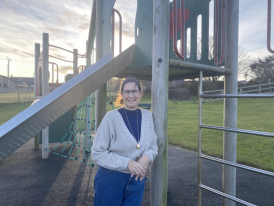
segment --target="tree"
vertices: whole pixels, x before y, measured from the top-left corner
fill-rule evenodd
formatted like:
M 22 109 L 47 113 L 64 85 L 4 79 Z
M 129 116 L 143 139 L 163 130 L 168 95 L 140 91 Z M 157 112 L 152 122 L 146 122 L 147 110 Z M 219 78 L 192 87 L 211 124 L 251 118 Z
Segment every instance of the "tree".
M 244 48 L 240 45 L 239 44 L 238 51 L 238 72 L 240 73 L 244 73 L 249 68 L 250 60 L 250 56 L 246 53 L 244 52 Z M 214 57 L 214 37 L 210 35 L 209 40 L 208 57 L 209 59 L 213 59 Z M 201 57 L 201 39 L 199 38 L 197 46 L 198 49 L 197 52 L 198 59 L 202 58 Z M 187 51 L 189 55 L 190 52 L 191 51 Z M 188 44 L 190 44 L 189 41 Z
M 245 76 L 248 77 L 252 77 L 251 81 L 257 83 L 265 83 L 274 82 L 274 55 L 271 55 L 267 56 L 263 59 L 258 58 L 258 60 L 250 64 L 249 68 L 251 69 L 245 73 Z

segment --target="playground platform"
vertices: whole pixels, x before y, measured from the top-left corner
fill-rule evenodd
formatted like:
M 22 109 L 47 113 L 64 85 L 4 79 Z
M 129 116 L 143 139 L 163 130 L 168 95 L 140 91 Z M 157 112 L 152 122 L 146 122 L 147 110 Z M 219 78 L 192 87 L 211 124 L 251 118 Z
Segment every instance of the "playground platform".
M 58 205 L 93 205 L 93 168 L 83 163 L 51 154 L 49 159 L 41 160 L 41 149 L 37 150 L 33 149 L 34 140 L 32 138 L 17 150 L 6 158 L 0 162 L 0 205 L 6 206 L 21 205 L 19 206 Z M 173 146 L 169 146 L 168 151 L 168 205 L 173 206 L 197 206 L 197 182 L 198 171 L 197 164 L 197 153 L 181 149 Z M 239 169 L 237 169 L 237 197 L 257 205 L 264 206 L 274 206 L 274 178 Z M 207 185 L 216 189 L 222 190 L 222 165 L 204 160 L 202 167 L 203 184 Z M 203 206 L 218 206 L 222 205 L 222 198 L 210 192 L 203 191 L 202 196 Z M 146 184 L 143 202 L 143 206 L 150 206 L 150 185 L 148 180 Z M 50 144 L 50 148 L 54 148 L 55 144 Z

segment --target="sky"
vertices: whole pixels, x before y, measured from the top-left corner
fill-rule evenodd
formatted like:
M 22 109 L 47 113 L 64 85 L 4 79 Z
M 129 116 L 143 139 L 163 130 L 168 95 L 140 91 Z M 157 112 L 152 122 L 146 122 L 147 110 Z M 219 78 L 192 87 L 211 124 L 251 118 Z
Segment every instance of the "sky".
M 34 46 L 36 42 L 42 44 L 42 33 L 49 33 L 49 40 L 51 45 L 55 45 L 69 50 L 78 49 L 78 54 L 85 54 L 85 49 L 86 41 L 88 37 L 89 27 L 92 5 L 92 0 L 29 0 L 0 0 L 0 75 L 7 75 L 7 63 L 6 56 L 13 60 L 10 63 L 10 75 L 24 77 L 29 77 L 33 76 L 34 70 Z M 270 55 L 266 48 L 267 26 L 267 0 L 240 0 L 239 27 L 239 44 L 245 53 L 249 55 L 251 61 Z M 123 51 L 134 42 L 134 28 L 135 16 L 137 4 L 137 0 L 117 0 L 114 7 L 121 12 L 123 19 Z M 72 73 L 72 64 L 54 59 L 50 58 L 49 61 L 55 61 L 59 66 L 60 75 L 59 78 L 60 82 L 64 82 L 64 75 L 67 73 Z M 54 48 L 50 48 L 49 54 L 55 56 L 72 61 L 73 55 Z M 79 65 L 85 64 L 84 59 L 80 59 Z M 244 79 L 240 74 L 239 79 Z M 115 40 L 119 40 L 117 34 Z

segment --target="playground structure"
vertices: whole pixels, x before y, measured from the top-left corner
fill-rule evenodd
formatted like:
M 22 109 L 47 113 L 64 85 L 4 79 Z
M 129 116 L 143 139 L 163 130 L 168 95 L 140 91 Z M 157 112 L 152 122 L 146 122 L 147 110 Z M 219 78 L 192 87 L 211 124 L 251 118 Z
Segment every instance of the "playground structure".
M 85 98 L 90 104 L 90 94 L 95 91 L 95 132 L 106 112 L 107 81 L 113 77 L 122 77 L 132 76 L 142 79 L 152 80 L 152 111 L 155 125 L 155 129 L 158 139 L 159 155 L 151 167 L 151 205 L 166 205 L 167 199 L 167 93 L 167 81 L 186 78 L 199 78 L 199 117 L 198 184 L 198 204 L 202 205 L 201 193 L 202 189 L 210 191 L 223 197 L 225 206 L 235 205 L 235 201 L 247 205 L 253 205 L 237 198 L 236 197 L 236 167 L 246 169 L 266 175 L 274 176 L 274 173 L 246 166 L 236 163 L 236 148 L 237 132 L 270 137 L 274 137 L 274 134 L 262 132 L 237 129 L 237 98 L 273 98 L 274 94 L 237 94 L 238 28 L 239 0 L 215 0 L 214 53 L 214 59 L 208 59 L 208 42 L 209 0 L 201 1 L 176 1 L 170 2 L 138 0 L 135 27 L 135 44 L 114 58 L 112 54 L 114 45 L 114 33 L 112 29 L 114 25 L 113 13 L 118 11 L 112 9 L 116 0 L 93 0 L 91 20 L 86 55 L 86 69 L 79 73 L 80 68 L 77 64 L 78 50 L 73 50 L 74 77 L 63 85 L 48 94 L 49 64 L 49 34 L 43 34 L 43 57 L 37 74 L 36 96 L 44 96 L 29 108 L 1 126 L 0 137 L 0 159 L 4 158 L 42 130 L 42 158 L 48 158 L 49 130 L 48 126 L 71 110 L 71 119 L 76 115 L 76 105 Z M 201 154 L 201 130 L 204 128 L 224 131 L 224 160 Z M 202 98 L 225 98 L 224 105 L 224 126 L 220 127 L 202 124 Z M 223 191 L 218 191 L 202 184 L 201 173 L 201 162 L 203 158 L 223 164 Z M 202 84 L 203 77 L 216 75 L 221 74 L 225 75 L 225 87 L 224 94 L 218 95 L 204 94 Z M 185 28 L 191 28 L 191 32 L 197 29 L 197 16 L 202 15 L 201 31 L 202 40 L 201 59 L 197 59 L 197 31 L 191 33 L 191 53 L 189 58 L 186 57 L 186 32 Z M 40 47 L 35 45 L 35 70 L 39 63 Z M 91 57 L 96 36 L 96 63 L 91 65 Z M 90 150 L 90 134 L 88 134 L 88 140 L 84 149 Z M 180 36 L 181 52 L 177 47 L 177 36 Z M 87 119 L 87 125 L 85 133 L 89 130 L 90 119 Z M 120 18 L 120 31 L 122 31 L 122 18 Z M 122 42 L 120 33 L 120 52 Z M 87 108 L 86 112 L 90 113 Z

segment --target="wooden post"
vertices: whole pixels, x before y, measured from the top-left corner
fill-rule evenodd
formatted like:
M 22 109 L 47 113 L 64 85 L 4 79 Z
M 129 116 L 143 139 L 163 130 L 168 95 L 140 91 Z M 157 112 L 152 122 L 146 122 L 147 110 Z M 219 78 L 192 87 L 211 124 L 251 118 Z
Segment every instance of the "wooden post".
M 85 116 L 87 121 L 86 122 L 86 134 L 91 134 L 91 107 L 87 106 L 86 109 L 86 111 Z M 85 145 L 86 148 L 88 148 L 88 150 L 91 150 L 91 140 L 89 136 L 86 136 Z M 86 58 L 86 68 L 91 65 L 91 60 L 90 56 L 88 56 Z M 87 98 L 87 104 L 90 105 L 91 103 L 91 98 L 90 94 Z M 86 41 L 86 54 L 88 55 L 88 41 Z M 92 49 L 91 47 L 90 49 Z
M 35 57 L 34 70 L 35 74 L 34 83 L 34 99 L 35 101 L 36 97 L 37 92 L 36 92 L 38 88 L 38 85 L 36 85 L 37 81 L 36 83 L 37 78 L 40 78 L 37 75 L 37 70 L 40 54 L 40 44 L 36 43 L 35 46 Z M 34 149 L 39 149 L 39 133 L 35 135 L 34 140 Z
M 168 141 L 167 130 L 168 94 L 168 86 L 169 64 L 169 28 L 170 8 L 168 0 L 153 0 L 153 44 L 152 67 L 152 111 L 154 123 L 154 127 L 158 138 L 157 142 L 158 146 L 158 156 L 151 166 L 151 198 L 150 205 L 155 206 L 160 206 L 167 205 L 167 188 L 168 174 L 167 165 Z
M 78 73 L 78 49 L 73 49 L 73 74 L 75 77 Z M 77 106 L 76 104 L 73 108 L 72 114 L 72 118 L 74 118 L 75 119 L 72 127 L 74 131 L 76 129 L 75 126 L 77 122 L 77 117 L 75 117 L 75 116 L 77 112 Z M 75 138 L 77 138 L 77 134 L 78 133 L 73 133 L 72 138 L 74 140 L 75 139 L 76 144 L 77 143 L 78 143 L 77 139 L 76 140 Z
M 42 95 L 43 97 L 47 95 L 49 92 L 49 68 L 48 64 L 49 54 L 49 36 L 47 33 L 43 33 L 43 60 L 42 79 Z M 42 159 L 48 159 L 49 157 L 49 152 L 47 151 L 49 144 L 49 127 L 46 127 L 46 128 L 42 130 Z
M 106 103 L 107 89 L 107 85 L 105 84 L 100 87 L 100 88 L 96 90 L 95 95 L 95 134 L 102 120 L 106 113 Z M 102 58 L 102 25 L 103 21 L 102 20 L 102 0 L 96 0 L 96 61 L 97 61 Z M 99 167 L 95 164 L 95 175 Z
M 228 68 L 232 70 L 232 74 L 225 74 L 225 94 L 237 94 L 238 88 L 238 38 L 239 16 L 239 0 L 227 0 L 225 5 L 226 7 L 226 17 L 225 52 L 225 68 Z M 223 132 L 223 159 L 232 162 L 236 162 L 237 140 L 237 133 L 233 132 Z M 224 127 L 237 128 L 237 98 L 224 98 Z M 223 192 L 232 196 L 236 196 L 236 168 L 228 165 L 223 165 Z M 234 206 L 237 204 L 235 202 L 225 198 L 223 198 L 223 206 Z

